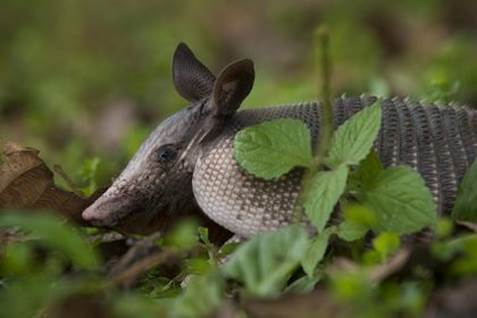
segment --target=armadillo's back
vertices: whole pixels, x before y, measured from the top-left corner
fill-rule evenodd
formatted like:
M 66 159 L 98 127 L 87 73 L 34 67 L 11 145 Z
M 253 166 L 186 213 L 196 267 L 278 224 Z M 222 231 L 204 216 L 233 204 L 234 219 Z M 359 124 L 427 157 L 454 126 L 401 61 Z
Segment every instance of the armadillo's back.
M 220 138 L 212 145 L 209 153 L 205 155 L 194 175 L 194 191 L 200 205 L 210 217 L 235 232 L 247 225 L 246 235 L 257 231 L 270 229 L 291 221 L 291 211 L 299 186 L 300 169 L 296 169 L 277 181 L 267 181 L 258 179 L 239 169 L 233 158 L 233 136 L 241 128 L 277 118 L 294 118 L 303 120 L 310 128 L 314 141 L 319 133 L 320 107 L 318 103 L 305 103 L 294 105 L 273 107 L 239 112 L 230 126 Z M 382 125 L 375 147 L 384 166 L 392 166 L 406 164 L 418 170 L 425 180 L 433 195 L 440 213 L 450 211 L 455 199 L 458 185 L 468 168 L 475 158 L 477 150 L 477 115 L 475 111 L 463 107 L 426 105 L 408 99 L 394 98 L 382 100 Z M 344 98 L 335 99 L 334 108 L 335 125 L 339 125 L 362 108 L 373 103 L 376 99 L 372 97 Z M 235 222 L 233 226 L 229 226 L 231 221 Z
M 419 171 L 425 180 L 433 195 L 440 213 L 450 211 L 455 201 L 458 186 L 466 171 L 476 157 L 477 145 L 477 116 L 476 112 L 465 107 L 450 106 L 442 107 L 422 104 L 414 101 L 397 98 L 383 102 L 383 121 L 377 145 L 377 149 L 384 166 L 394 166 L 400 164 L 407 164 Z
M 450 106 L 445 107 L 422 103 L 403 98 L 383 99 L 382 106 L 382 123 L 380 133 L 375 146 L 377 151 L 384 166 L 395 166 L 401 164 L 406 164 L 418 170 L 422 175 L 435 198 L 440 211 L 447 211 L 451 208 L 455 198 L 458 184 L 462 179 L 467 169 L 474 160 L 477 152 L 477 116 L 476 112 L 466 107 Z M 263 117 L 290 117 L 302 119 L 306 122 L 312 131 L 315 139 L 319 133 L 319 105 L 312 103 L 288 107 L 279 107 L 255 111 L 258 121 Z M 336 125 L 342 124 L 345 120 L 364 107 L 373 103 L 377 100 L 371 96 L 361 98 L 339 98 L 335 100 L 334 115 Z M 240 126 L 247 124 L 249 116 L 244 111 L 243 118 L 239 118 Z

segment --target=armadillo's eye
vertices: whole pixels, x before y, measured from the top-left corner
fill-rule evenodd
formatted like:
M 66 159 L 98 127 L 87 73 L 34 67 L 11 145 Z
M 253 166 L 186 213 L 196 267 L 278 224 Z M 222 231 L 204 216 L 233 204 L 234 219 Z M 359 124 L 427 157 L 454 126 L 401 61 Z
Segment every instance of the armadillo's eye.
M 177 151 L 175 147 L 172 146 L 174 145 L 166 145 L 162 146 L 157 150 L 156 157 L 158 161 L 163 162 L 167 162 L 171 161 L 175 159 L 177 155 Z

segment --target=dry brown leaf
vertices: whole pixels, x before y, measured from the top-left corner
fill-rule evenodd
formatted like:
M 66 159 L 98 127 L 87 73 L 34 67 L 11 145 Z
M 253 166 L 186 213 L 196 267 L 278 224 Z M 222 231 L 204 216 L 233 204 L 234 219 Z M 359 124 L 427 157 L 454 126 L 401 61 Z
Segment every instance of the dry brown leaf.
M 0 167 L 0 209 L 18 209 L 31 211 L 52 210 L 72 221 L 82 224 L 84 223 L 81 217 L 82 212 L 95 198 L 84 198 L 74 193 L 63 190 L 59 188 L 54 184 L 53 173 L 39 156 L 39 151 L 35 149 L 9 142 L 4 146 L 3 155 L 3 161 Z

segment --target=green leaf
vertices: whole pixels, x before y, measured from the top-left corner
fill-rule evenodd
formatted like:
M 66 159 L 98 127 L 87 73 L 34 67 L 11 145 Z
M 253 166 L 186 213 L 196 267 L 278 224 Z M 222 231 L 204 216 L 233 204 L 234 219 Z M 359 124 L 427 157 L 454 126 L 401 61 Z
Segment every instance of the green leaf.
M 34 254 L 31 246 L 27 246 L 26 244 L 7 244 L 4 248 L 1 259 L 0 264 L 0 273 L 5 276 L 22 275 L 27 274 L 32 271 L 34 258 Z
M 193 276 L 190 282 L 182 295 L 176 298 L 174 302 L 172 311 L 175 317 L 205 317 L 217 308 L 221 303 L 224 296 L 223 294 L 224 284 L 222 277 L 216 272 L 212 272 L 203 276 Z
M 274 179 L 288 172 L 293 168 L 297 166 L 308 167 L 313 159 L 311 147 L 311 138 L 309 130 L 305 124 L 301 121 L 292 119 L 280 119 L 263 123 L 251 127 L 245 128 L 237 133 L 234 140 L 234 156 L 238 163 L 251 174 L 266 179 Z
M 321 280 L 322 276 L 323 275 L 316 275 L 312 277 L 308 276 L 301 276 L 303 277 L 297 279 L 290 284 L 290 285 L 286 287 L 285 292 L 288 293 L 303 294 L 307 294 L 314 290 L 315 285 Z
M 365 236 L 369 229 L 370 228 L 362 224 L 350 221 L 349 221 L 344 220 L 338 227 L 338 231 L 337 233 L 338 237 L 344 240 L 349 242 L 357 240 L 362 238 Z
M 82 166 L 80 170 L 80 174 L 82 178 L 85 185 L 81 189 L 86 196 L 92 195 L 97 189 L 97 184 L 96 179 L 97 181 L 98 167 L 101 162 L 99 158 L 95 157 L 85 161 Z
M 197 230 L 199 237 L 200 240 L 207 245 L 211 244 L 209 237 L 209 231 L 207 227 L 205 227 L 199 226 Z
M 238 242 L 232 242 L 224 244 L 221 248 L 220 246 L 219 254 L 219 257 L 225 257 L 233 253 L 238 247 L 242 243 Z
M 214 267 L 209 260 L 205 258 L 196 257 L 192 257 L 184 260 L 183 271 L 184 273 L 189 274 L 198 275 L 202 275 L 207 273 L 211 271 Z
M 30 273 L 25 274 L 19 279 L 2 278 L 9 283 L 1 290 L 0 305 L 0 317 L 40 317 L 45 314 L 45 307 L 54 302 L 67 295 L 68 292 L 66 284 L 56 276 L 52 275 L 47 271 L 32 273 L 30 268 Z
M 26 231 L 30 232 L 30 234 L 42 244 L 52 249 L 60 251 L 72 260 L 74 264 L 79 267 L 89 269 L 93 269 L 97 267 L 98 263 L 97 255 L 91 246 L 83 239 L 75 228 L 58 218 L 48 214 L 35 215 L 18 212 L 17 213 L 5 214 L 0 216 L 0 226 L 17 226 Z
M 373 295 L 374 286 L 370 281 L 368 275 L 367 276 L 361 267 L 356 271 L 350 271 L 343 269 L 339 269 L 330 275 L 330 285 L 332 294 L 337 300 L 346 302 L 353 301 L 356 303 L 369 304 L 370 300 Z
M 277 295 L 285 285 L 293 270 L 297 268 L 307 251 L 308 245 L 308 240 L 306 232 L 301 225 L 293 225 L 276 231 L 263 233 L 248 241 L 239 246 L 235 253 L 231 255 L 230 259 L 224 266 L 222 270 L 226 276 L 233 278 L 243 283 L 250 294 L 262 297 L 268 297 Z
M 360 187 L 365 186 L 369 187 L 373 185 L 379 175 L 384 169 L 382 165 L 376 152 L 373 148 L 362 162 L 361 161 L 357 169 L 351 173 L 350 177 L 350 181 L 352 190 L 359 190 Z
M 345 204 L 341 206 L 343 212 L 343 216 L 344 220 L 339 225 L 336 232 L 337 236 L 343 240 L 350 242 L 363 238 L 369 230 L 375 223 L 375 213 L 371 210 L 365 206 L 357 203 L 353 203 L 349 204 Z
M 175 248 L 181 250 L 186 250 L 191 248 L 197 243 L 199 239 L 198 232 L 198 225 L 197 221 L 193 220 L 185 220 L 173 226 L 173 227 L 164 239 L 164 245 L 170 247 Z
M 394 253 L 399 249 L 400 245 L 400 239 L 398 235 L 394 233 L 387 232 L 383 232 L 378 235 L 373 241 L 373 245 L 374 249 L 379 255 L 382 262 L 386 261 L 388 257 Z
M 376 224 L 376 216 L 375 212 L 368 207 L 364 205 L 359 203 L 353 202 L 354 203 L 349 203 L 342 205 L 343 215 L 345 221 L 357 224 L 367 228 L 374 228 Z
M 344 165 L 340 165 L 335 170 L 319 172 L 314 178 L 311 189 L 305 202 L 305 210 L 311 222 L 315 225 L 319 232 L 323 231 L 329 219 L 334 207 L 345 189 L 348 172 L 348 168 Z
M 438 220 L 435 227 L 435 233 L 437 237 L 437 238 L 442 239 L 446 238 L 450 236 L 454 230 L 454 224 L 450 218 L 446 218 L 442 217 L 438 219 Z
M 477 161 L 474 161 L 470 168 L 467 171 L 459 187 L 459 189 L 455 204 L 451 215 L 453 219 L 458 221 L 477 222 Z
M 418 231 L 427 226 L 434 225 L 437 219 L 436 207 L 429 189 L 427 188 L 423 179 L 418 173 L 409 167 L 405 166 L 401 166 L 384 170 L 377 178 L 371 186 L 364 187 L 358 195 L 359 201 L 373 210 L 376 215 L 376 222 L 375 229 L 378 231 L 388 231 L 400 234 L 412 233 Z
M 432 246 L 432 251 L 433 255 L 444 261 L 449 261 L 454 257 L 458 255 L 463 253 L 467 253 L 471 255 L 475 258 L 477 258 L 477 234 L 466 234 L 451 239 L 449 240 L 434 242 Z
M 322 260 L 328 246 L 329 238 L 333 231 L 328 228 L 316 236 L 312 241 L 305 256 L 301 262 L 303 268 L 305 272 L 309 277 L 313 277 L 315 274 L 315 270 L 319 262 Z
M 374 103 L 376 104 L 364 108 L 341 125 L 334 133 L 332 143 L 327 161 L 330 165 L 335 166 L 340 164 L 353 165 L 357 164 L 366 157 L 372 147 L 377 136 L 381 125 L 381 106 L 379 102 Z

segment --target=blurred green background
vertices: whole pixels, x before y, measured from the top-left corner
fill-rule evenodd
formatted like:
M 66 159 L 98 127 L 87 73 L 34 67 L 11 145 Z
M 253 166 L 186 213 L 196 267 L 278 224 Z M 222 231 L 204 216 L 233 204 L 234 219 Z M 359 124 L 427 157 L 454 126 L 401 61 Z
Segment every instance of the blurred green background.
M 255 87 L 244 106 L 251 107 L 316 99 L 319 90 L 315 32 L 318 25 L 325 23 L 330 28 L 332 57 L 334 65 L 333 88 L 336 95 L 369 93 L 382 96 L 403 95 L 443 102 L 450 101 L 477 106 L 477 0 L 411 0 L 393 1 L 376 0 L 294 1 L 233 1 L 71 0 L 0 0 L 0 142 L 13 141 L 40 149 L 49 164 L 59 163 L 73 179 L 84 187 L 94 188 L 95 183 L 104 184 L 121 169 L 147 134 L 161 119 L 186 105 L 173 89 L 171 78 L 171 56 L 178 42 L 183 41 L 189 44 L 200 58 L 215 72 L 235 58 L 251 57 L 255 62 L 257 76 Z

